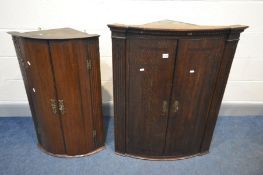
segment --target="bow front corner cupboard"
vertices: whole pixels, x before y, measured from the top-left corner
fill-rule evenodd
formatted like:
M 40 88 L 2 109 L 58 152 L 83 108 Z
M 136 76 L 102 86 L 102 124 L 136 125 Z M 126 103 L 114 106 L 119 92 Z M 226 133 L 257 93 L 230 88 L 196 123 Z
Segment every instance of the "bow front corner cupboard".
M 35 127 L 40 148 L 51 155 L 67 157 L 72 156 L 82 156 L 91 154 L 102 150 L 104 146 L 104 138 L 101 97 L 101 90 L 99 58 L 99 44 L 98 35 L 93 35 L 81 32 L 68 28 L 56 29 L 21 33 L 17 32 L 9 32 L 12 36 L 25 86 L 28 99 Z
M 219 110 L 232 62 L 238 42 L 240 34 L 248 27 L 242 25 L 224 26 L 203 26 L 167 20 L 140 25 L 132 25 L 114 24 L 108 25 L 112 33 L 112 46 L 114 98 L 115 133 L 115 151 L 121 154 L 146 159 L 177 159 L 189 157 L 196 155 L 201 155 L 208 152 Z

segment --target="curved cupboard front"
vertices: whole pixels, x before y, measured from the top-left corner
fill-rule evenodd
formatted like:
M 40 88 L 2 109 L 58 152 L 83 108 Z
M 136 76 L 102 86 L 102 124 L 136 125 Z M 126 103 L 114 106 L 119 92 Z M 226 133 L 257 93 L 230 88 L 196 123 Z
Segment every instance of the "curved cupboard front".
M 115 149 L 117 153 L 134 157 L 157 160 L 162 159 L 179 159 L 204 154 L 208 152 L 228 76 L 240 33 L 248 26 L 201 26 L 172 21 L 161 21 L 142 25 L 124 25 L 116 24 L 108 25 L 112 32 L 114 99 L 115 127 Z
M 101 150 L 104 146 L 104 138 L 101 97 L 98 35 L 91 35 L 68 28 L 56 29 L 22 33 L 14 32 L 9 32 L 12 36 L 21 70 L 27 94 L 40 148 L 51 155 L 60 156 L 81 156 L 90 154 Z

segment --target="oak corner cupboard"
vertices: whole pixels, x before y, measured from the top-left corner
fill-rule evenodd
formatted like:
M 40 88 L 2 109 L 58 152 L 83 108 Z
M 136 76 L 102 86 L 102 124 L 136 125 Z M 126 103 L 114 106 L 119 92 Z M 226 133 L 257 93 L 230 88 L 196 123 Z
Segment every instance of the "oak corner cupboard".
M 209 149 L 220 106 L 224 92 L 232 62 L 238 42 L 240 34 L 248 27 L 242 25 L 224 26 L 203 26 L 167 20 L 140 25 L 134 25 L 112 24 L 108 25 L 112 33 L 114 104 L 115 126 L 115 151 L 120 154 L 144 159 L 163 160 L 169 160 L 180 159 L 207 153 Z
M 38 31 L 21 33 L 17 32 L 9 32 L 12 36 L 25 86 L 28 99 L 37 135 L 39 146 L 46 153 L 56 156 L 67 157 L 88 155 L 102 150 L 104 146 L 104 133 L 102 113 L 101 91 L 99 55 L 99 44 L 98 35 L 87 34 L 70 28 L 62 28 L 60 29 L 55 29 Z

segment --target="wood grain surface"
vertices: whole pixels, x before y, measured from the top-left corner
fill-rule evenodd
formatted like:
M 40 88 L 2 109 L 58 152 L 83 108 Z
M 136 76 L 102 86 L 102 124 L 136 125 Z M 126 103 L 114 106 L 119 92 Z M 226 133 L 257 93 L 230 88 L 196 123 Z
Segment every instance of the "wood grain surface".
M 90 155 L 88 154 L 104 146 L 104 127 L 102 115 L 102 105 L 100 75 L 99 50 L 98 35 L 91 36 L 74 30 L 62 30 L 58 29 L 56 30 L 43 31 L 45 35 L 55 37 L 51 39 L 47 38 L 42 38 L 32 39 L 32 35 L 37 33 L 35 32 L 24 35 L 13 35 L 13 39 L 26 89 L 38 139 L 40 146 L 52 155 L 71 156 Z M 53 100 L 56 111 L 52 110 L 51 100 Z M 73 39 L 63 39 L 59 37 L 63 35 L 64 38 L 75 38 Z M 91 62 L 91 66 L 87 65 Z
M 137 157 L 148 159 L 156 159 L 160 160 L 175 159 L 197 155 L 208 152 L 222 99 L 237 44 L 240 34 L 247 26 L 238 25 L 228 26 L 200 26 L 191 24 L 174 22 L 169 20 L 140 25 L 126 25 L 114 24 L 108 25 L 112 32 L 114 100 L 115 130 L 115 151 L 123 155 L 131 155 Z M 169 55 L 168 58 L 161 58 L 165 54 Z

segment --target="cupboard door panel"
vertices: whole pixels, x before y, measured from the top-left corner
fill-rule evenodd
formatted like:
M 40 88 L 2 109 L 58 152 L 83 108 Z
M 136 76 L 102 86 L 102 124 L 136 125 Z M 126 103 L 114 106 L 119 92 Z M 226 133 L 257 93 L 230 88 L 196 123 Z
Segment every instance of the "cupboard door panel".
M 75 155 L 84 154 L 88 152 L 93 147 L 93 143 L 88 142 L 89 136 L 85 130 L 91 128 L 90 126 L 85 129 L 85 124 L 88 123 L 84 117 L 83 113 L 87 112 L 83 110 L 81 99 L 83 94 L 81 94 L 81 85 L 79 75 L 79 70 L 78 59 L 84 55 L 77 46 L 79 41 L 78 40 L 72 41 L 54 41 L 56 40 L 50 42 L 50 47 L 56 85 L 58 97 L 58 101 L 63 100 L 64 111 L 60 109 L 61 118 L 62 122 L 62 126 L 64 134 L 67 155 Z M 61 106 L 63 102 L 61 101 Z
M 26 39 L 24 41 L 25 60 L 24 65 L 28 80 L 28 88 L 35 108 L 34 112 L 38 118 L 38 127 L 40 135 L 41 141 L 41 145 L 47 150 L 53 153 L 58 154 L 65 154 L 65 151 L 63 138 L 63 134 L 61 130 L 61 126 L 59 114 L 55 114 L 52 110 L 51 105 L 51 99 L 56 99 L 56 94 L 54 81 L 52 73 L 52 69 L 48 47 L 47 41 L 41 40 L 41 41 Z
M 165 141 L 165 134 L 167 126 L 168 111 L 171 92 L 175 56 L 175 52 L 177 43 L 176 40 L 164 40 L 142 39 L 131 39 L 128 43 L 129 55 L 128 53 L 129 66 L 128 70 L 129 81 L 127 114 L 126 125 L 127 128 L 126 133 L 126 148 L 128 154 L 157 156 L 162 155 Z
M 79 76 L 80 82 L 79 80 L 80 89 L 80 93 L 81 99 L 78 100 L 83 103 L 82 104 L 81 109 L 82 107 L 82 115 L 84 123 L 85 134 L 87 143 L 88 150 L 93 150 L 97 147 L 96 143 L 93 143 L 97 140 L 93 140 L 93 138 L 94 122 L 92 116 L 94 116 L 94 114 L 92 106 L 93 101 L 98 100 L 92 98 L 92 86 L 93 82 L 91 78 L 90 72 L 90 68 L 87 67 L 89 58 L 90 60 L 89 53 L 90 51 L 87 46 L 90 41 L 88 40 L 82 40 L 78 42 L 75 42 L 74 47 L 74 54 L 78 56 L 77 57 L 76 61 L 78 65 Z M 101 110 L 101 106 L 100 109 L 96 108 L 96 110 Z
M 183 39 L 179 40 L 178 55 L 176 59 L 176 64 L 172 94 L 171 109 L 169 114 L 165 153 L 167 155 L 190 155 L 199 153 L 206 120 L 212 96 L 214 90 L 221 61 L 221 54 L 223 50 L 224 42 L 223 38 L 219 39 Z

